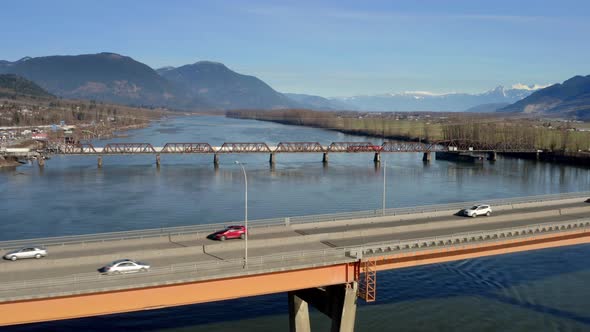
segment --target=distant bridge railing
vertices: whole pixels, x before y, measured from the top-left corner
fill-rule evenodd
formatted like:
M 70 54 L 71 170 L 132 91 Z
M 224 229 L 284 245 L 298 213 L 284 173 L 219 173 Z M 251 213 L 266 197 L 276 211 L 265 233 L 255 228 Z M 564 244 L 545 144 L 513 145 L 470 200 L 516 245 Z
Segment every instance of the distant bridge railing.
M 55 278 L 46 278 L 0 283 L 0 298 L 4 292 L 13 292 L 20 289 L 38 289 L 46 287 L 68 286 L 91 283 L 96 286 L 91 291 L 104 291 L 116 289 L 145 287 L 150 285 L 167 284 L 200 280 L 205 277 L 211 279 L 236 275 L 251 274 L 272 267 L 284 270 L 303 268 L 307 266 L 329 265 L 360 260 L 374 256 L 384 256 L 407 252 L 416 252 L 435 249 L 460 247 L 464 249 L 486 243 L 504 242 L 511 239 L 534 239 L 538 237 L 564 232 L 590 233 L 590 218 L 583 218 L 576 220 L 554 222 L 474 232 L 464 232 L 440 236 L 397 241 L 391 241 L 348 247 L 342 247 L 292 253 L 248 257 L 248 266 L 245 270 L 243 259 L 236 259 L 178 264 L 152 268 L 149 272 L 130 275 L 106 276 L 95 273 L 85 273 Z M 121 285 L 121 281 L 145 277 L 159 277 L 166 277 L 149 283 L 141 282 L 134 284 Z M 98 288 L 101 282 L 112 282 L 113 286 Z M 58 296 L 60 293 L 52 293 L 45 296 Z
M 372 218 L 386 216 L 392 216 L 423 213 L 442 211 L 457 210 L 484 202 L 493 206 L 502 206 L 558 200 L 590 197 L 590 192 L 575 192 L 569 193 L 486 200 L 408 207 L 371 210 L 299 216 L 253 220 L 248 221 L 248 227 L 252 229 L 272 227 L 282 227 L 292 225 L 327 222 L 332 221 Z M 49 246 L 61 246 L 85 243 L 91 243 L 111 241 L 118 241 L 159 237 L 163 237 L 192 234 L 197 235 L 208 235 L 229 225 L 243 224 L 243 221 L 235 221 L 220 223 L 169 227 L 91 234 L 40 238 L 4 241 L 0 241 L 0 250 L 13 249 L 28 245 Z

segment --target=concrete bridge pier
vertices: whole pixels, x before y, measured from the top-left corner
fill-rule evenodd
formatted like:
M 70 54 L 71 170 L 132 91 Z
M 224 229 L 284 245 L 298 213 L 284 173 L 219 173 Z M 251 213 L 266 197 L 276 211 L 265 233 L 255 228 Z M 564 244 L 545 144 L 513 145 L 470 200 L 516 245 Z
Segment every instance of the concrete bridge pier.
M 98 157 L 97 166 L 99 169 L 103 167 L 103 160 L 102 156 L 100 156 Z
M 160 154 L 156 154 L 156 164 L 157 168 L 160 168 L 161 164 Z
M 219 156 L 216 152 L 214 155 L 214 159 L 213 162 L 215 167 L 218 167 L 219 165 Z
M 424 162 L 430 162 L 432 158 L 431 156 L 431 152 L 424 152 L 422 160 Z
M 374 160 L 372 160 L 376 163 L 380 163 L 381 161 L 381 154 L 378 152 L 376 152 L 374 156 Z
M 335 332 L 353 332 L 355 326 L 356 304 L 358 285 L 356 281 L 351 283 L 329 286 L 322 288 L 313 288 L 294 291 L 288 293 L 290 332 L 311 332 L 309 317 L 309 304 L 313 305 L 316 309 L 331 318 L 332 322 L 330 331 Z
M 328 154 L 329 153 L 325 152 L 324 151 L 322 161 L 324 164 L 328 163 L 329 157 L 328 158 Z
M 269 162 L 272 165 L 276 164 L 275 163 L 275 155 L 274 153 L 270 153 Z
M 494 151 L 492 151 L 488 153 L 488 160 L 491 161 L 496 161 L 497 159 L 497 153 Z

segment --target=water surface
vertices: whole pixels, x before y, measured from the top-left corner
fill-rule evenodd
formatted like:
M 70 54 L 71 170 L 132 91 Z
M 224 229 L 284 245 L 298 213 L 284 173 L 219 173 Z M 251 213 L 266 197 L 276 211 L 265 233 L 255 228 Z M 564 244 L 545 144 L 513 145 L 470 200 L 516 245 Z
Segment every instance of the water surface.
M 279 154 L 274 169 L 269 166 L 267 154 L 222 155 L 219 168 L 213 168 L 213 155 L 163 156 L 161 169 L 156 168 L 154 156 L 104 156 L 104 168 L 98 170 L 96 157 L 76 156 L 53 157 L 41 171 L 35 164 L 0 171 L 0 240 L 149 228 L 203 223 L 239 221 L 243 218 L 243 176 L 235 161 L 246 162 L 249 188 L 249 213 L 251 219 L 361 210 L 380 209 L 383 180 L 382 168 L 376 167 L 370 154 L 331 154 L 327 167 L 321 163 L 321 154 Z M 462 331 L 485 330 L 519 331 L 540 330 L 579 331 L 590 330 L 590 293 L 584 285 L 590 274 L 589 246 L 579 246 L 463 261 L 380 273 L 378 277 L 378 302 L 359 306 L 357 321 L 358 331 Z M 425 165 L 418 153 L 384 154 L 387 165 L 387 207 L 396 207 L 590 190 L 589 169 L 527 160 L 501 158 L 494 163 L 466 164 L 435 160 Z M 25 326 L 13 330 L 84 331 L 102 330 L 193 331 L 279 331 L 288 329 L 286 294 L 128 314 Z M 216 146 L 226 142 L 265 142 L 272 146 L 282 141 L 316 141 L 326 145 L 334 141 L 364 141 L 368 139 L 325 130 L 219 117 L 180 117 L 157 123 L 147 128 L 128 132 L 128 137 L 93 143 L 98 146 L 111 142 L 147 142 L 159 147 L 168 142 L 207 142 Z M 328 321 L 318 313 L 312 313 L 313 325 L 320 330 L 326 330 Z

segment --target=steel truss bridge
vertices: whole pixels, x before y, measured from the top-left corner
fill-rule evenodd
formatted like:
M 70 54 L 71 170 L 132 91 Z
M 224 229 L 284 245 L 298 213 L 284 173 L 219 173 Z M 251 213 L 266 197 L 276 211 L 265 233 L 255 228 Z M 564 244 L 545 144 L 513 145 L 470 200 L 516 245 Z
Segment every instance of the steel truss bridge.
M 167 143 L 161 148 L 148 143 L 109 143 L 102 147 L 96 147 L 89 143 L 66 144 L 52 142 L 44 152 L 48 154 L 77 155 L 109 155 L 132 154 L 218 154 L 241 153 L 369 153 L 383 153 L 412 152 L 423 153 L 453 151 L 462 152 L 537 152 L 533 144 L 526 142 L 505 143 L 491 144 L 467 140 L 447 140 L 428 143 L 416 142 L 387 141 L 380 145 L 376 145 L 371 142 L 333 142 L 328 145 L 322 145 L 318 142 L 281 142 L 274 146 L 261 142 L 226 142 L 219 146 L 213 146 L 208 143 Z

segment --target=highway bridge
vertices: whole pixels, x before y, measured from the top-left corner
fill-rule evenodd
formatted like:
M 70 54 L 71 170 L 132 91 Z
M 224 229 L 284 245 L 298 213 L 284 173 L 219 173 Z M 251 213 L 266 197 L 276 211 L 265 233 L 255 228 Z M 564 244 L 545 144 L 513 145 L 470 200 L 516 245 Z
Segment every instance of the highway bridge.
M 329 153 L 374 153 L 374 162 L 380 162 L 382 153 L 403 153 L 412 152 L 423 153 L 423 161 L 431 161 L 431 152 L 467 153 L 487 153 L 490 160 L 496 160 L 496 153 L 539 153 L 532 144 L 525 142 L 491 144 L 467 140 L 446 140 L 427 143 L 417 142 L 386 141 L 380 145 L 376 145 L 370 142 L 333 142 L 328 145 L 323 145 L 318 142 L 281 142 L 276 145 L 270 145 L 263 142 L 226 142 L 219 146 L 213 146 L 208 143 L 167 143 L 160 147 L 147 143 L 109 143 L 100 148 L 90 143 L 75 143 L 67 144 L 63 141 L 47 143 L 46 148 L 37 150 L 21 149 L 4 149 L 0 154 L 4 156 L 17 156 L 28 159 L 33 158 L 39 160 L 39 165 L 44 166 L 44 160 L 53 155 L 75 155 L 98 156 L 98 166 L 102 168 L 102 155 L 143 155 L 150 154 L 156 156 L 156 163 L 159 167 L 161 163 L 160 155 L 173 154 L 213 154 L 215 166 L 219 164 L 219 156 L 224 154 L 265 153 L 270 154 L 269 163 L 274 164 L 276 160 L 276 155 L 283 153 L 321 153 L 323 162 L 327 164 Z
M 0 242 L 3 251 L 31 244 L 46 246 L 49 256 L 39 260 L 0 261 L 0 326 L 58 320 L 136 311 L 286 292 L 290 311 L 290 326 L 292 331 L 310 331 L 308 306 L 312 305 L 332 319 L 332 331 L 353 331 L 357 297 L 368 302 L 378 300 L 378 271 L 584 243 L 590 243 L 590 192 L 574 193 L 485 201 L 493 206 L 495 212 L 489 217 L 466 218 L 455 214 L 459 209 L 478 203 L 472 202 L 308 216 L 249 221 L 248 260 L 244 256 L 244 240 L 213 241 L 207 238 L 210 233 L 232 223 L 201 225 L 50 238 L 18 240 Z M 96 269 L 111 261 L 124 257 L 149 262 L 153 269 L 144 273 L 108 276 L 99 274 Z

